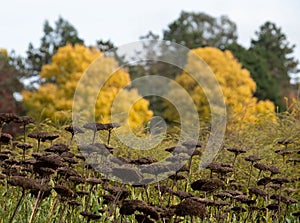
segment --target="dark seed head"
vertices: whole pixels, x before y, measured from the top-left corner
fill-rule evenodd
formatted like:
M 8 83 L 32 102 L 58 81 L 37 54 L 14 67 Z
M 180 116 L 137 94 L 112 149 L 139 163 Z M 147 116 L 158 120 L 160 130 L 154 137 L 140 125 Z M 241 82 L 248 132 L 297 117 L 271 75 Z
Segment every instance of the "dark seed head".
M 157 222 L 155 220 L 150 218 L 146 215 L 141 214 L 137 214 L 136 213 L 135 218 L 138 223 L 153 223 Z
M 115 128 L 119 128 L 121 125 L 117 123 L 105 123 L 107 124 L 102 124 L 104 125 L 104 129 L 102 130 L 106 130 L 109 131 Z
M 122 200 L 128 197 L 129 195 L 129 191 L 124 188 L 120 187 L 112 186 L 105 186 L 104 189 L 105 190 L 109 192 L 113 195 L 116 196 L 118 195 L 120 200 Z
M 80 212 L 80 216 L 81 215 L 86 218 L 90 220 L 96 220 L 101 218 L 101 215 L 99 215 L 89 212 Z
M 238 148 L 227 148 L 228 151 L 234 153 L 236 155 L 243 154 L 241 153 L 245 153 L 248 152 L 244 149 Z
M 233 196 L 243 195 L 243 192 L 236 190 L 225 190 L 222 192 L 225 192 L 231 194 Z
M 3 144 L 9 144 L 13 138 L 10 134 L 6 133 L 1 133 L 0 136 L 0 142 Z
M 202 218 L 202 219 L 205 218 L 206 214 L 205 206 L 202 204 L 190 198 L 187 198 L 177 205 L 175 209 L 175 214 L 178 216 L 196 216 Z
M 281 145 L 288 145 L 293 143 L 293 140 L 291 139 L 280 139 L 282 140 L 278 140 L 277 143 Z
M 297 211 L 292 214 L 292 215 L 299 218 L 300 216 L 300 210 Z
M 3 161 L 10 158 L 9 157 L 7 154 L 4 154 L 0 153 L 0 161 Z
M 70 198 L 74 196 L 74 192 L 70 189 L 62 185 L 58 185 L 54 187 L 54 189 L 61 197 Z
M 272 181 L 270 177 L 265 177 L 263 178 L 262 178 L 257 181 L 257 185 L 260 186 L 264 186 L 268 184 Z
M 268 205 L 267 204 L 267 209 L 271 210 L 272 211 L 277 211 L 281 209 L 281 206 L 278 204 L 273 203 Z
M 80 133 L 84 133 L 84 131 L 80 128 L 77 126 L 70 125 L 70 126 L 65 127 L 65 130 L 71 133 L 72 135 Z
M 249 156 L 244 158 L 245 160 L 253 163 L 254 162 L 260 161 L 262 159 L 260 158 L 256 155 L 251 155 Z
M 70 175 L 69 180 L 75 183 L 76 184 L 81 184 L 85 183 L 85 179 L 83 177 L 77 176 L 71 176 Z
M 230 193 L 222 191 L 218 193 L 213 196 L 224 199 L 228 198 L 232 198 L 233 197 Z
M 36 120 L 32 117 L 28 116 L 20 116 L 22 117 L 18 117 L 18 119 L 14 121 L 17 123 L 24 124 L 22 125 L 27 125 L 31 123 L 34 123 L 35 121 Z
M 239 213 L 246 212 L 246 208 L 245 210 L 244 208 L 239 206 L 234 206 L 236 207 L 232 207 L 230 210 L 236 213 Z
M 81 204 L 82 203 L 76 200 L 71 200 L 67 202 L 69 203 L 68 204 L 71 206 L 80 206 Z
M 88 123 L 84 124 L 83 128 L 95 131 L 105 130 L 105 126 L 104 124 L 93 122 L 95 123 Z
M 12 176 L 8 181 L 9 184 L 13 186 L 16 186 L 21 187 L 25 190 L 40 190 L 41 186 L 36 180 L 29 178 L 28 178 L 21 176 Z
M 192 183 L 191 186 L 193 190 L 199 190 L 209 192 L 215 191 L 216 190 L 223 186 L 224 186 L 224 182 L 218 179 L 201 179 Z
M 16 114 L 12 113 L 0 113 L 0 126 L 4 125 L 2 124 L 4 123 L 8 124 L 8 123 L 18 120 L 18 116 Z
M 33 146 L 31 144 L 27 143 L 19 143 L 18 142 L 17 147 L 23 149 L 23 150 L 27 150 L 33 148 Z
M 276 150 L 275 153 L 277 153 L 279 155 L 284 156 L 289 155 L 294 153 L 294 151 L 293 150 L 283 149 L 278 149 L 280 150 Z
M 143 173 L 147 173 L 155 175 L 160 175 L 158 174 L 166 173 L 170 171 L 170 169 L 167 165 L 159 164 L 150 164 L 152 165 L 148 165 L 142 168 L 141 171 Z
M 290 158 L 286 161 L 289 162 L 293 162 L 295 163 L 293 164 L 298 163 L 300 162 L 300 158 Z
M 261 171 L 265 171 L 269 170 L 269 169 L 268 165 L 261 163 L 256 163 L 255 162 L 254 167 Z
M 249 194 L 253 194 L 265 197 L 267 194 L 267 192 L 259 188 L 255 188 L 251 187 L 253 188 L 249 188 Z
M 62 154 L 64 152 L 70 151 L 70 148 L 66 145 L 61 143 L 59 144 L 55 144 L 45 150 L 47 152 L 51 152 L 59 154 Z
M 59 137 L 59 135 L 50 133 L 48 132 L 33 132 L 29 134 L 28 133 L 28 137 L 38 139 L 36 140 L 40 140 L 44 142 L 44 141 L 49 140 L 51 141 Z
M 139 200 L 124 200 L 122 203 L 122 205 L 120 209 L 120 214 L 123 215 L 130 215 L 134 214 L 134 213 L 137 209 L 139 207 L 146 206 L 146 205 L 143 201 Z
M 281 185 L 285 183 L 289 183 L 291 181 L 287 178 L 283 177 L 280 177 L 272 179 L 272 183 Z
M 279 168 L 275 166 L 271 165 L 267 167 L 269 168 L 268 169 L 272 174 L 272 175 L 276 174 L 280 174 L 281 172 Z
M 172 194 L 180 198 L 181 200 L 184 199 L 194 196 L 192 194 L 184 191 L 181 191 L 177 190 L 179 191 L 175 191 L 171 192 L 174 193 Z
M 152 157 L 140 157 L 142 158 L 135 159 L 130 161 L 129 163 L 137 165 L 146 165 L 151 164 L 158 161 L 158 160 Z
M 88 178 L 87 177 L 86 182 L 92 184 L 93 185 L 102 184 L 103 182 L 103 180 L 99 178 Z

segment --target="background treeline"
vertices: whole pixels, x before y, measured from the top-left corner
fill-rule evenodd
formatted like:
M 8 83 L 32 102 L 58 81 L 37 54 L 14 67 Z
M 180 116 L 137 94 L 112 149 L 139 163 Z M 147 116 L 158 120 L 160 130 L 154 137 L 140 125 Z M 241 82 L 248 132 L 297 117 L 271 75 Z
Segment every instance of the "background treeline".
M 256 89 L 253 95 L 260 100 L 271 100 L 276 106 L 276 111 L 280 111 L 284 110 L 284 98 L 296 97 L 297 92 L 296 85 L 291 84 L 290 79 L 298 73 L 298 60 L 293 56 L 295 45 L 289 43 L 288 39 L 280 27 L 273 23 L 268 21 L 258 27 L 253 39 L 249 40 L 251 45 L 247 48 L 239 44 L 236 24 L 226 16 L 216 18 L 204 13 L 188 12 L 182 11 L 178 19 L 169 24 L 163 31 L 163 36 L 157 35 L 150 31 L 147 35 L 141 37 L 141 39 L 151 39 L 171 41 L 178 43 L 191 49 L 208 46 L 217 48 L 223 51 L 230 50 L 243 67 L 250 71 L 251 76 L 256 84 Z M 12 112 L 22 114 L 26 113 L 26 109 L 23 104 L 21 94 L 22 90 L 35 91 L 43 84 L 56 82 L 50 78 L 42 78 L 40 74 L 43 66 L 52 62 L 53 55 L 55 55 L 60 48 L 69 44 L 73 46 L 77 44 L 85 45 L 84 40 L 78 35 L 78 31 L 71 23 L 60 17 L 53 26 L 47 20 L 44 24 L 43 33 L 39 46 L 34 46 L 31 42 L 26 52 L 26 56 L 19 56 L 1 49 L 0 58 L 0 112 Z M 173 67 L 164 66 L 159 62 L 149 62 L 151 66 L 133 66 L 129 67 L 130 79 L 134 79 L 142 75 L 163 74 L 174 79 L 182 72 Z M 158 97 L 149 97 L 150 105 L 150 109 L 159 114 L 164 112 L 165 107 Z M 110 40 L 104 40 L 100 39 L 95 41 L 95 47 L 103 52 L 115 47 L 114 43 Z M 144 47 L 145 52 L 150 54 L 155 53 L 151 44 Z M 136 59 L 139 55 L 139 52 L 137 52 Z M 295 84 L 298 79 L 294 79 Z

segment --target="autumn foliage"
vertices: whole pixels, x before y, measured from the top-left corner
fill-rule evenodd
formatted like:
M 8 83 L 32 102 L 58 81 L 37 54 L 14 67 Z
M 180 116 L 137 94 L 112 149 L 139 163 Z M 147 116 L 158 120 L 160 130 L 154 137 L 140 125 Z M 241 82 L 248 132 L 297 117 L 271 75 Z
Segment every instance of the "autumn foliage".
M 214 94 L 214 89 L 220 87 L 218 86 L 209 86 L 209 92 L 204 93 L 202 87 L 195 83 L 195 80 L 188 74 L 191 73 L 197 77 L 203 77 L 207 74 L 199 62 L 199 57 L 205 61 L 215 76 L 220 86 L 224 96 L 225 104 L 226 104 L 229 123 L 233 123 L 235 124 L 245 122 L 255 123 L 259 122 L 262 115 L 265 117 L 275 118 L 274 110 L 275 108 L 273 103 L 269 101 L 259 101 L 253 95 L 256 89 L 256 85 L 250 75 L 249 71 L 242 68 L 242 66 L 234 57 L 230 51 L 222 51 L 216 48 L 208 47 L 204 48 L 198 48 L 191 51 L 188 56 L 188 61 L 184 72 L 176 78 L 176 81 L 187 90 L 193 99 L 201 118 L 209 118 L 211 110 L 206 95 L 209 94 Z M 179 117 L 173 116 L 171 115 L 176 113 L 169 111 L 166 112 L 169 119 L 175 119 Z
M 111 57 L 104 57 L 101 52 L 96 49 L 78 45 L 73 46 L 68 45 L 59 49 L 52 59 L 52 63 L 43 66 L 40 75 L 44 82 L 36 91 L 23 91 L 24 102 L 29 114 L 37 118 L 50 118 L 52 121 L 61 122 L 71 121 L 71 117 L 73 102 L 73 98 L 76 90 L 80 91 L 84 90 L 86 97 L 80 102 L 78 102 L 80 108 L 84 110 L 84 107 L 91 106 L 89 99 L 91 95 L 98 95 L 96 103 L 92 104 L 93 110 L 88 112 L 95 112 L 95 121 L 100 122 L 110 122 L 111 108 L 116 96 L 120 93 L 123 99 L 118 105 L 115 112 L 127 112 L 130 107 L 130 115 L 126 116 L 132 128 L 140 126 L 151 118 L 152 112 L 148 110 L 148 101 L 139 97 L 137 90 L 121 90 L 125 87 L 130 84 L 130 77 L 128 73 L 121 69 L 117 69 L 119 64 Z M 84 84 L 84 89 L 77 89 L 78 83 L 86 72 L 93 77 Z M 93 61 L 95 65 L 86 71 L 86 70 Z M 104 85 L 101 89 L 101 93 L 98 94 L 100 85 Z M 106 74 L 112 74 L 108 80 Z M 94 83 L 98 84 L 96 87 Z

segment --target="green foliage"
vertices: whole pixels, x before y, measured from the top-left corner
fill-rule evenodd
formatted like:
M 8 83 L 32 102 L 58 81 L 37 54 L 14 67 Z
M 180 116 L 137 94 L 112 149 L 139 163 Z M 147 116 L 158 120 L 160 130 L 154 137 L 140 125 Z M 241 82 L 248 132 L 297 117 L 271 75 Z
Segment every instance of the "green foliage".
M 229 44 L 237 40 L 237 36 L 236 25 L 226 16 L 222 16 L 219 18 L 215 18 L 211 16 L 204 13 L 200 13 L 188 12 L 182 11 L 178 19 L 172 22 L 164 32 L 163 39 L 172 41 L 185 46 L 191 49 L 201 47 L 207 46 L 211 46 L 223 49 Z
M 242 46 L 237 43 L 233 43 L 226 48 L 231 51 L 238 60 L 243 66 L 243 68 L 247 69 L 250 73 L 251 77 L 252 77 L 256 84 L 256 90 L 253 95 L 260 100 L 264 100 L 268 99 L 281 108 L 283 107 L 281 98 L 280 93 L 279 85 L 276 79 L 270 73 L 268 69 L 268 64 L 265 58 L 263 57 L 252 49 L 246 49 Z
M 51 62 L 52 56 L 56 53 L 59 48 L 68 44 L 74 45 L 77 44 L 82 44 L 85 42 L 80 38 L 78 37 L 78 33 L 74 26 L 66 20 L 61 17 L 60 16 L 56 22 L 54 28 L 50 25 L 49 21 L 45 21 L 43 28 L 43 37 L 41 38 L 41 42 L 39 47 L 35 48 L 32 43 L 30 43 L 27 52 L 27 57 L 25 60 L 25 68 L 29 74 L 29 77 L 37 77 L 42 68 L 42 66 Z
M 289 82 L 289 75 L 299 72 L 298 68 L 297 70 L 298 62 L 293 56 L 295 45 L 291 45 L 286 36 L 282 31 L 282 29 L 275 24 L 268 21 L 263 24 L 256 33 L 256 39 L 251 40 L 251 50 L 262 57 L 267 61 L 268 70 L 271 75 L 275 78 L 280 86 L 281 96 L 284 97 L 288 97 L 292 89 L 292 87 Z

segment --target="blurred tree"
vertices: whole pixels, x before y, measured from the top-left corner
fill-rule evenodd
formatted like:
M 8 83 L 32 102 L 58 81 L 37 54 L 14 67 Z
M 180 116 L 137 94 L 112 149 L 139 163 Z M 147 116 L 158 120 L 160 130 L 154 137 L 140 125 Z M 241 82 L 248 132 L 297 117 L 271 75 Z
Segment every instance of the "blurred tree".
M 104 57 L 100 51 L 95 48 L 88 48 L 84 46 L 75 44 L 75 46 L 69 45 L 59 48 L 57 52 L 52 58 L 52 63 L 43 66 L 40 75 L 45 80 L 36 91 L 23 91 L 24 103 L 29 112 L 29 114 L 37 118 L 43 118 L 47 117 L 56 122 L 63 122 L 71 120 L 71 113 L 75 91 L 82 93 L 85 97 L 75 103 L 78 112 L 85 111 L 87 107 L 95 104 L 91 100 L 91 96 L 97 96 L 96 105 L 84 115 L 88 115 L 92 114 L 95 108 L 95 119 L 99 122 L 107 122 L 111 120 L 110 116 L 113 108 L 118 108 L 113 112 L 117 113 L 130 111 L 128 121 L 132 127 L 137 127 L 148 121 L 152 117 L 152 112 L 148 110 L 149 103 L 144 99 L 137 100 L 139 96 L 136 90 L 121 90 L 125 87 L 130 84 L 130 78 L 128 73 L 118 67 L 117 62 L 111 57 Z M 111 106 L 118 94 L 122 95 L 126 95 L 118 106 Z M 78 87 L 78 83 L 85 71 L 89 67 L 89 68 L 84 75 L 91 75 L 86 82 Z M 128 108 L 128 102 L 133 106 Z M 100 90 L 100 83 L 104 84 Z M 94 66 L 88 66 L 93 62 Z M 107 75 L 111 75 L 109 79 Z
M 164 32 L 163 39 L 178 43 L 187 47 L 191 49 L 206 46 L 211 46 L 223 49 L 229 44 L 237 40 L 237 35 L 236 24 L 230 20 L 227 16 L 222 16 L 219 18 L 215 18 L 211 16 L 204 13 L 198 13 L 188 12 L 182 11 L 180 17 L 169 25 L 167 29 Z
M 251 77 L 252 77 L 256 84 L 256 90 L 253 95 L 260 100 L 264 100 L 268 99 L 275 103 L 279 108 L 283 108 L 282 101 L 280 95 L 279 85 L 277 81 L 270 73 L 268 69 L 268 64 L 266 60 L 262 56 L 258 54 L 252 49 L 246 49 L 242 46 L 235 42 L 227 46 L 227 49 L 231 51 L 238 60 L 243 66 L 243 68 L 247 69 L 250 73 Z
M 2 49 L 0 49 L 0 112 L 7 112 L 20 114 L 23 112 L 23 108 L 22 104 L 18 101 L 16 99 L 16 94 L 20 93 L 23 88 L 23 83 L 19 80 L 22 78 L 22 74 L 17 71 L 14 66 L 10 64 L 10 58 L 6 50 Z
M 205 120 L 210 118 L 210 106 L 208 102 L 207 95 L 214 97 L 216 90 L 219 86 L 214 85 L 207 80 L 207 75 L 211 75 L 199 60 L 199 57 L 206 62 L 215 76 L 223 92 L 225 103 L 227 107 L 228 121 L 229 128 L 238 123 L 243 124 L 246 122 L 254 123 L 259 122 L 261 114 L 266 119 L 267 117 L 274 118 L 274 104 L 268 100 L 264 101 L 258 101 L 253 95 L 256 89 L 256 84 L 250 76 L 250 74 L 248 70 L 242 68 L 242 66 L 234 57 L 231 52 L 227 50 L 224 52 L 216 48 L 208 47 L 203 48 L 198 48 L 190 51 L 188 58 L 188 62 L 183 73 L 176 78 L 176 82 L 185 88 L 193 100 L 201 118 Z M 177 114 L 172 107 L 166 110 L 166 116 L 169 120 L 174 121 L 178 120 Z M 204 86 L 199 86 L 189 74 L 191 73 L 201 80 L 203 80 L 202 85 Z M 169 91 L 170 97 L 177 97 L 180 101 L 180 95 L 176 92 Z M 206 90 L 204 95 L 203 91 L 204 87 Z
M 96 46 L 101 52 L 105 52 L 111 50 L 115 48 L 115 45 L 109 40 L 105 41 L 100 39 L 101 40 L 97 40 L 96 42 Z
M 59 17 L 55 24 L 53 28 L 46 19 L 43 29 L 44 34 L 41 40 L 40 46 L 37 48 L 34 47 L 32 43 L 30 43 L 27 52 L 27 57 L 24 62 L 25 63 L 24 68 L 28 73 L 28 77 L 33 77 L 33 82 L 40 82 L 40 79 L 37 80 L 38 77 L 43 65 L 50 63 L 53 55 L 57 52 L 58 48 L 66 45 L 67 44 L 83 44 L 84 41 L 78 37 L 78 33 L 74 26 L 66 20 L 61 17 Z
M 289 81 L 290 80 L 289 75 L 299 72 L 297 68 L 298 62 L 293 56 L 295 45 L 291 45 L 287 39 L 286 35 L 282 32 L 281 28 L 277 27 L 275 23 L 269 22 L 265 22 L 259 29 L 256 33 L 256 39 L 251 40 L 251 50 L 253 51 L 262 57 L 267 61 L 268 69 L 271 75 L 276 78 L 278 83 L 280 84 L 281 96 L 289 96 L 290 91 L 292 87 Z

